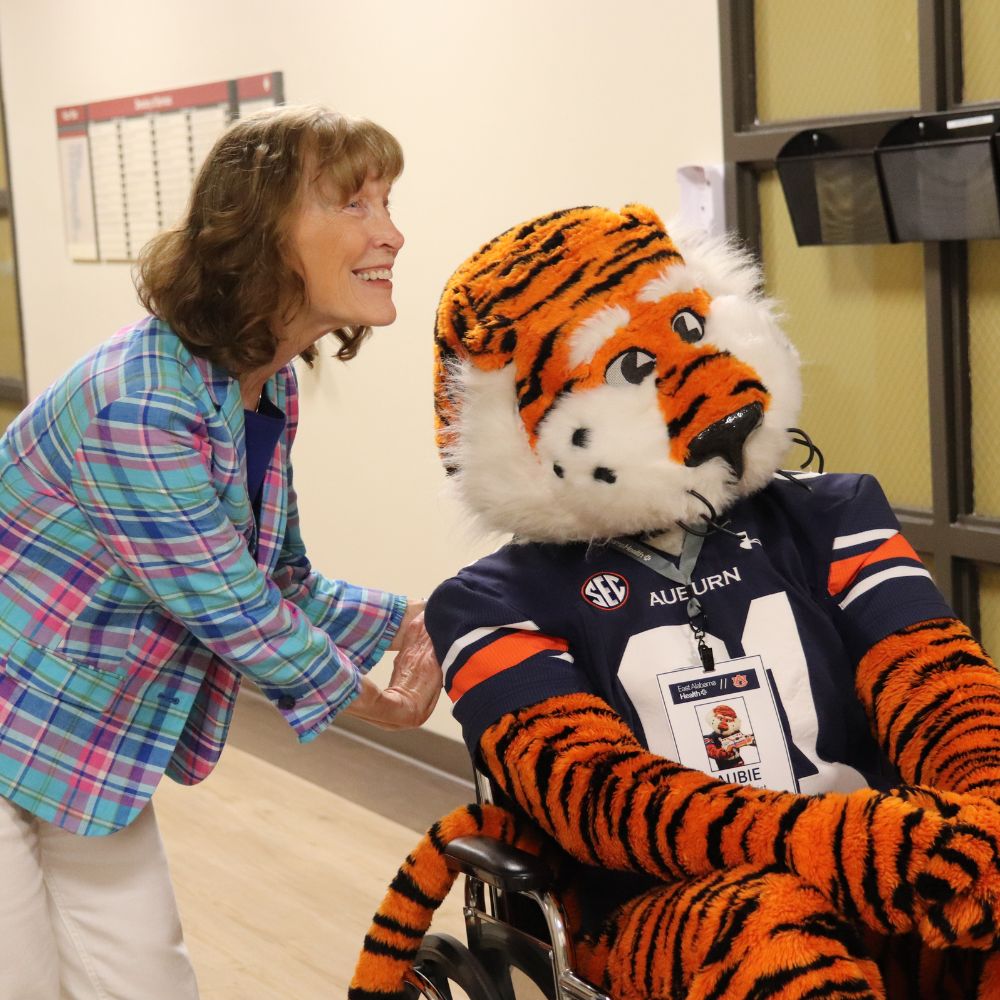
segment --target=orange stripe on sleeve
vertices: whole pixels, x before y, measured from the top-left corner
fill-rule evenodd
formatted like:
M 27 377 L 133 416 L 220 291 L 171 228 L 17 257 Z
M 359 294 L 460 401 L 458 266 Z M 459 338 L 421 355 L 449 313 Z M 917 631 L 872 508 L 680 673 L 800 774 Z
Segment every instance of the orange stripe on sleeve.
M 568 651 L 567 641 L 542 634 L 530 632 L 518 632 L 506 636 L 484 647 L 470 657 L 466 663 L 456 672 L 448 692 L 450 699 L 455 703 L 465 693 L 479 683 L 505 670 L 515 666 L 539 652 L 548 650 L 560 652 Z
M 899 558 L 909 558 L 918 563 L 922 562 L 912 547 L 900 533 L 888 539 L 872 551 L 837 561 L 831 564 L 828 581 L 828 591 L 831 596 L 838 594 L 851 584 L 857 575 L 865 566 L 890 559 Z

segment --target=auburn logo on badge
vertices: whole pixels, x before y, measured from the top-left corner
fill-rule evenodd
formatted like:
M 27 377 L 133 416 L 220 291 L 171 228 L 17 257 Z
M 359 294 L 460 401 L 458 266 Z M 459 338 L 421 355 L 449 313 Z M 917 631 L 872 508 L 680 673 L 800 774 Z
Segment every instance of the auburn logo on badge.
M 617 573 L 609 572 L 601 572 L 593 575 L 585 582 L 581 590 L 582 597 L 592 606 L 600 610 L 614 610 L 623 606 L 627 601 L 629 594 L 629 585 L 626 579 Z

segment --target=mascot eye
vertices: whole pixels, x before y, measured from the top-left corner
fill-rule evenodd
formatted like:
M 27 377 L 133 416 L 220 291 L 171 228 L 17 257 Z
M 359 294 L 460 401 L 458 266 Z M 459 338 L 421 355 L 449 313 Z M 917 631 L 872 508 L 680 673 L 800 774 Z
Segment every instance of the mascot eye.
M 685 342 L 692 343 L 700 341 L 705 335 L 704 320 L 691 309 L 683 309 L 676 314 L 672 322 L 672 328 Z
M 655 370 L 656 360 L 654 356 L 642 350 L 633 348 L 620 354 L 609 363 L 605 372 L 605 383 L 613 386 L 632 385 L 638 385 Z

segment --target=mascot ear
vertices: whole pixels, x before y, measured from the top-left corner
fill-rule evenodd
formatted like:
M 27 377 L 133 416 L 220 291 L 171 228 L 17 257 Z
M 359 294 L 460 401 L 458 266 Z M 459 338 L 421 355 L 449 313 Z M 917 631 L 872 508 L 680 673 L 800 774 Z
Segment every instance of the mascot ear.
M 646 205 L 635 203 L 629 203 L 622 207 L 619 214 L 629 219 L 635 220 L 636 224 L 648 225 L 662 231 L 666 228 L 659 216 L 655 211 Z

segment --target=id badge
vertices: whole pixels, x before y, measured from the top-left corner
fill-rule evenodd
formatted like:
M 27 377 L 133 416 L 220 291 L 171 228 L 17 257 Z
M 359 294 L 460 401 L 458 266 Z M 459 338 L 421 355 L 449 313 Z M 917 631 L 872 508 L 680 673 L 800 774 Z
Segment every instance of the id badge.
M 752 655 L 718 663 L 714 672 L 708 674 L 699 665 L 658 673 L 657 679 L 666 712 L 668 726 L 675 743 L 679 762 L 725 781 L 776 790 L 799 791 L 777 706 L 760 656 Z

